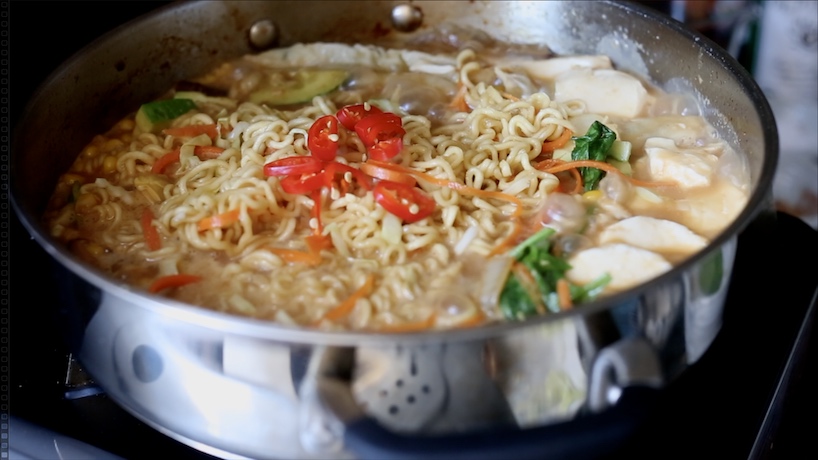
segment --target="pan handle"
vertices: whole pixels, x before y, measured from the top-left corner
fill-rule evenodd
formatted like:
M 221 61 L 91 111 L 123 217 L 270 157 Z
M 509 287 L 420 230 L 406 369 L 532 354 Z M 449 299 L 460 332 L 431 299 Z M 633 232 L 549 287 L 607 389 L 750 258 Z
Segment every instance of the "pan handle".
M 535 428 L 521 428 L 515 425 L 500 426 L 487 429 L 441 435 L 422 435 L 394 432 L 366 414 L 357 403 L 352 392 L 348 366 L 354 355 L 354 349 L 327 348 L 320 352 L 314 379 L 305 379 L 315 387 L 310 391 L 321 412 L 331 419 L 327 425 L 332 426 L 340 444 L 358 459 L 403 460 L 422 458 L 426 460 L 446 460 L 547 459 L 551 460 L 574 458 L 581 452 L 583 458 L 601 458 L 622 448 L 625 442 L 647 418 L 659 392 L 652 379 L 643 383 L 633 382 L 622 389 L 616 404 L 602 412 L 586 414 L 574 420 Z

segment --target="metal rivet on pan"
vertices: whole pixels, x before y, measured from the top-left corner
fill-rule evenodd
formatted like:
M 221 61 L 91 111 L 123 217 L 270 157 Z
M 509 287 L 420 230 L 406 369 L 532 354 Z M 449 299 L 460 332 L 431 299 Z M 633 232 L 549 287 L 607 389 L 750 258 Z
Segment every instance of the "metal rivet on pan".
M 265 19 L 258 21 L 252 25 L 249 31 L 249 41 L 255 48 L 264 49 L 272 46 L 276 38 L 277 29 L 274 23 L 270 20 Z
M 396 6 L 393 8 L 391 17 L 393 25 L 397 30 L 404 32 L 410 32 L 419 28 L 423 21 L 423 14 L 421 9 L 416 6 L 408 4 L 402 4 Z

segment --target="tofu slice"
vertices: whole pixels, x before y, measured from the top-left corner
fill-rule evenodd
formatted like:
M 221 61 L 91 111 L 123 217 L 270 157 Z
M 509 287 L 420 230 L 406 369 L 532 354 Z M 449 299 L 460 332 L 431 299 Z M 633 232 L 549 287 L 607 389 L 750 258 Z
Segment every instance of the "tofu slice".
M 706 247 L 708 241 L 685 226 L 673 221 L 644 216 L 634 216 L 615 223 L 604 229 L 600 235 L 599 240 L 601 244 L 621 243 L 663 254 L 692 254 Z
M 698 154 L 691 150 L 685 150 L 678 148 L 672 139 L 653 137 L 645 140 L 645 152 L 647 156 L 648 168 L 652 179 L 658 181 L 671 182 L 685 188 L 704 187 L 710 185 L 717 159 L 714 157 L 709 160 L 709 154 Z
M 522 69 L 532 78 L 542 80 L 553 80 L 566 72 L 583 69 L 593 70 L 594 69 L 612 69 L 613 66 L 609 57 L 602 55 L 595 55 L 593 56 L 563 56 L 544 59 L 533 60 L 511 59 L 503 59 L 496 62 L 496 65 L 504 69 Z
M 699 234 L 713 238 L 726 228 L 740 213 L 744 208 L 748 200 L 748 194 L 727 181 L 719 180 L 713 186 L 712 194 L 703 194 L 674 202 L 675 214 L 680 222 Z
M 612 277 L 611 282 L 606 286 L 605 291 L 620 291 L 636 286 L 661 274 L 671 269 L 672 265 L 660 255 L 651 251 L 620 243 L 615 243 L 580 251 L 567 261 L 572 267 L 566 274 L 567 279 L 576 284 L 586 284 L 595 280 L 606 273 Z
M 649 102 L 650 98 L 646 89 L 640 80 L 626 73 L 611 69 L 584 69 L 562 73 L 556 80 L 554 99 L 559 102 L 565 102 L 573 100 L 580 100 L 585 103 L 587 112 L 629 118 L 634 118 L 641 114 L 645 106 Z

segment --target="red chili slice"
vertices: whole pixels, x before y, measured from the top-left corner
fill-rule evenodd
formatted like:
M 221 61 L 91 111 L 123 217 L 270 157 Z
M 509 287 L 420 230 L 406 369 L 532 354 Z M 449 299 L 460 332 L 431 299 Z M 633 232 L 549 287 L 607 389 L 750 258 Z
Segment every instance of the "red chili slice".
M 338 136 L 338 120 L 335 116 L 327 115 L 319 118 L 313 123 L 308 132 L 308 147 L 314 157 L 324 161 L 330 161 L 334 160 L 337 154 L 339 137 Z
M 369 190 L 372 188 L 368 177 L 358 169 L 338 162 L 332 162 L 327 165 L 324 174 L 324 185 L 328 187 L 332 187 L 332 184 L 337 174 L 344 174 L 349 171 L 355 179 L 365 190 Z
M 341 124 L 346 128 L 350 130 L 354 130 L 355 125 L 362 119 L 371 115 L 383 113 L 378 107 L 367 104 L 357 104 L 343 107 L 335 114 Z
M 397 137 L 377 142 L 376 144 L 370 147 L 367 151 L 370 158 L 379 161 L 387 161 L 398 155 L 403 150 L 403 141 L 402 137 Z
M 376 202 L 389 212 L 394 215 L 400 218 L 406 223 L 413 223 L 431 215 L 435 208 L 435 201 L 418 188 L 392 182 L 382 181 L 377 184 L 373 191 Z
M 398 116 L 392 113 L 384 112 L 386 113 L 374 114 L 366 117 L 360 120 L 355 126 L 355 130 L 358 135 L 366 147 L 370 147 L 379 142 L 394 138 L 401 138 L 406 134 L 405 130 L 402 126 L 402 119 Z
M 319 190 L 324 184 L 324 175 L 319 172 L 314 173 L 297 175 L 290 175 L 279 180 L 283 190 L 290 194 L 307 194 L 316 190 Z
M 263 168 L 264 175 L 269 176 L 276 176 L 297 175 L 315 173 L 323 169 L 323 163 L 317 158 L 310 156 L 293 156 L 284 158 L 265 164 Z

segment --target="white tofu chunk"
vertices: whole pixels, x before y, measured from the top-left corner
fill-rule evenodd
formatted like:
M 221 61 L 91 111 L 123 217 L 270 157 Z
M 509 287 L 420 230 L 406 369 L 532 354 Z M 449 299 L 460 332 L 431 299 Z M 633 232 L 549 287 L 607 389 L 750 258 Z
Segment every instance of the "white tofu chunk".
M 585 103 L 587 112 L 630 118 L 640 115 L 650 98 L 646 89 L 640 80 L 626 73 L 611 69 L 585 69 L 563 73 L 556 79 L 554 99 L 559 102 L 565 102 L 573 100 L 580 100 Z
M 704 152 L 698 153 L 692 150 L 685 150 L 678 148 L 673 140 L 664 138 L 652 137 L 645 140 L 645 152 L 647 156 L 651 178 L 656 181 L 671 182 L 685 188 L 703 187 L 710 185 L 717 158 Z
M 516 58 L 508 59 L 504 59 L 496 62 L 496 65 L 504 69 L 522 69 L 532 78 L 540 80 L 553 80 L 564 73 L 575 70 L 584 69 L 592 70 L 595 69 L 611 69 L 612 65 L 610 57 L 602 55 L 597 55 L 593 56 L 562 56 L 545 59 L 531 60 L 524 60 Z
M 644 216 L 634 216 L 615 223 L 604 229 L 600 235 L 599 240 L 601 244 L 622 243 L 659 253 L 680 254 L 692 254 L 704 248 L 708 243 L 706 239 L 692 231 L 684 225 L 668 220 Z
M 697 116 L 663 115 L 664 116 L 628 120 L 620 124 L 619 138 L 631 142 L 634 148 L 641 150 L 644 146 L 646 139 L 653 137 L 659 137 L 673 140 L 676 145 L 683 146 L 694 146 L 703 141 L 708 142 L 715 139 L 716 135 L 703 118 Z
M 620 243 L 616 243 L 580 251 L 567 261 L 572 267 L 566 274 L 567 279 L 573 283 L 583 285 L 595 280 L 607 273 L 613 278 L 604 290 L 608 291 L 620 291 L 636 286 L 672 269 L 672 265 L 660 255 L 654 252 Z
M 675 214 L 680 222 L 699 234 L 712 238 L 716 236 L 732 222 L 744 208 L 748 200 L 747 193 L 736 187 L 731 182 L 721 180 L 716 182 L 713 186 L 712 193 L 692 197 L 674 202 Z

